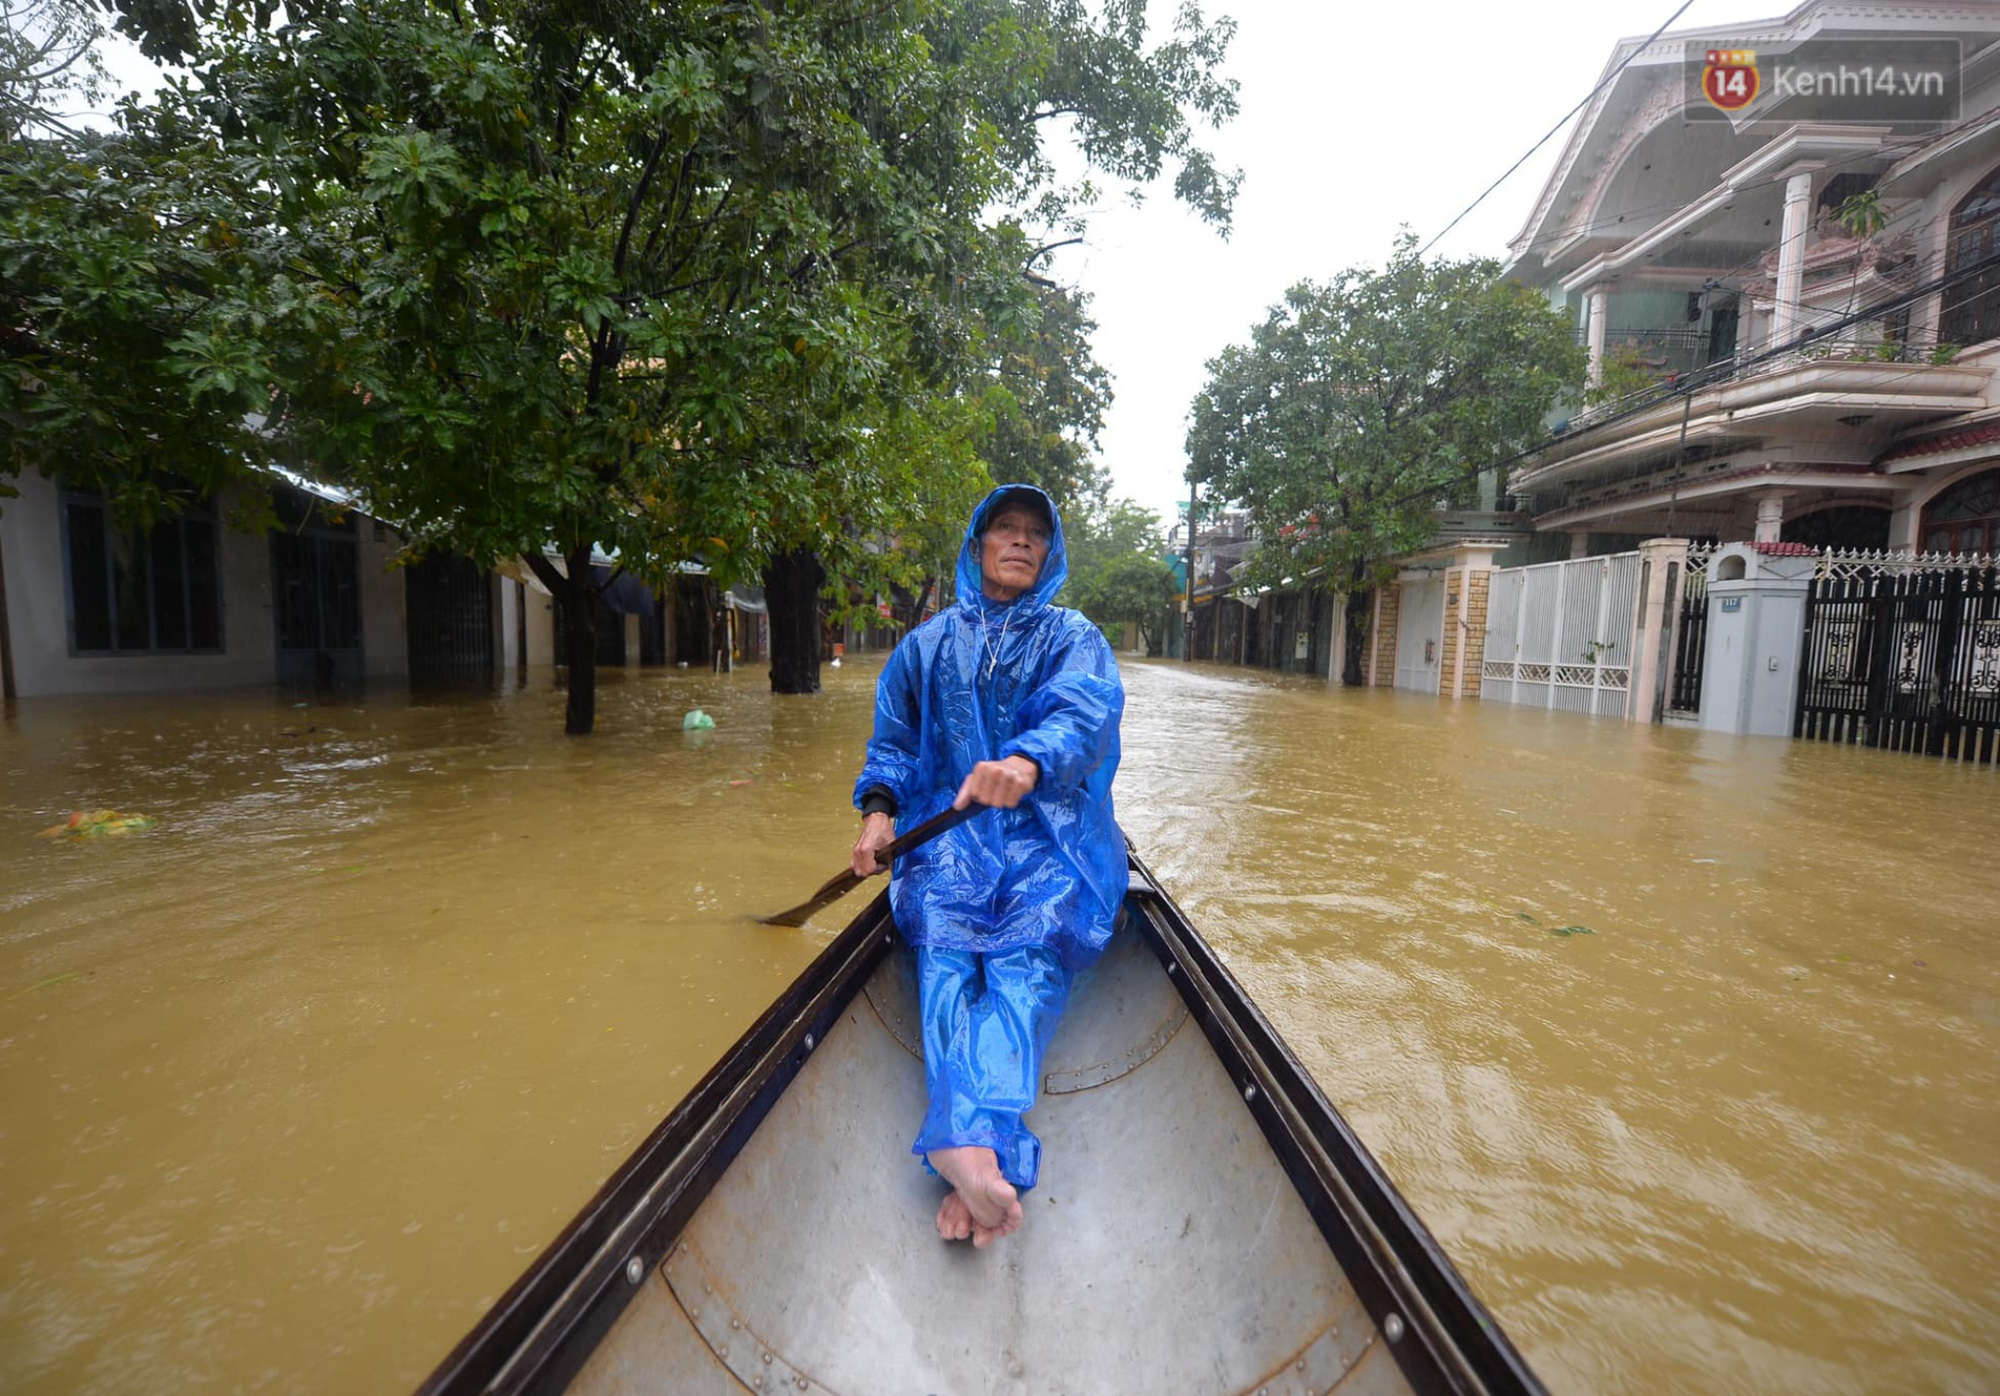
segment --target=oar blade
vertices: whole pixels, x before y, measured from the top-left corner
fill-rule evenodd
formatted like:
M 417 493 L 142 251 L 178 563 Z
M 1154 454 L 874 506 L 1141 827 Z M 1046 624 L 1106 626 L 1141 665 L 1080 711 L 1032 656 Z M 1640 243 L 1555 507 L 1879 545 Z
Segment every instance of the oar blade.
M 803 927 L 812 915 L 846 894 L 863 880 L 849 870 L 839 874 L 824 884 L 804 903 L 769 917 L 755 918 L 760 924 L 788 927 Z

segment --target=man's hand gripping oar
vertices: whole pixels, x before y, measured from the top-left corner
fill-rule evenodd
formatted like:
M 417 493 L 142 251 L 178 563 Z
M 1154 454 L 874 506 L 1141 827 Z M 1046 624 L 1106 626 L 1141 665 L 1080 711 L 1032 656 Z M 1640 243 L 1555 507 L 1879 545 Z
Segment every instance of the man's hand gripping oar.
M 1014 808 L 1036 787 L 1040 769 L 1027 757 L 1011 756 L 1002 760 L 977 763 L 962 785 L 951 808 L 922 823 L 899 838 L 881 839 L 894 828 L 887 815 L 870 817 L 854 850 L 850 868 L 825 882 L 806 902 L 770 917 L 756 918 L 763 924 L 795 927 L 804 925 L 811 916 L 886 868 L 893 860 L 987 808 Z

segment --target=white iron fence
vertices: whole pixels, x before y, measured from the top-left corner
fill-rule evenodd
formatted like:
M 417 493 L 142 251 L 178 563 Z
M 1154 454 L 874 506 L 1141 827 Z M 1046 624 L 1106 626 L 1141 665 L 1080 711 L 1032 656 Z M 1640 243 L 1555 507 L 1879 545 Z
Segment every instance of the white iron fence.
M 1495 571 L 1490 584 L 1481 689 L 1481 699 L 1605 716 L 1623 716 L 1633 668 L 1632 642 L 1641 554 L 1631 552 Z

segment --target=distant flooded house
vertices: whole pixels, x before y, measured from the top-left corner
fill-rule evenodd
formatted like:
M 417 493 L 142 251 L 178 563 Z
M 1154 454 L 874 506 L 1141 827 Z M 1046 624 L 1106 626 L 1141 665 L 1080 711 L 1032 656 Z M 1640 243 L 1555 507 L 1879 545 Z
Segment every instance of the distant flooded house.
M 19 495 L 0 510 L 0 653 L 9 697 L 129 693 L 232 686 L 332 687 L 409 674 L 413 652 L 405 605 L 428 596 L 438 574 L 392 567 L 403 541 L 393 529 L 308 484 L 276 479 L 270 487 L 278 527 L 264 536 L 230 526 L 231 499 L 206 500 L 136 536 L 120 531 L 101 497 L 28 472 L 17 480 Z
M 1607 79 L 1578 122 L 1511 249 L 1506 273 L 1573 315 L 1595 388 L 1546 441 L 1510 467 L 1506 488 L 1531 511 L 1537 531 L 1567 534 L 1574 554 L 1618 551 L 1651 537 L 1957 552 L 1991 550 L 2000 506 L 2000 257 L 2000 5 L 1811 0 L 1780 20 L 1622 41 L 1607 59 Z M 1734 56 L 1756 101 L 1733 119 L 1703 93 L 1703 72 Z M 1909 100 L 1806 80 L 1842 70 L 1878 76 L 1892 67 L 1917 86 Z
M 1781 19 L 1621 41 L 1515 241 L 1506 273 L 1570 313 L 1588 357 L 1590 391 L 1552 416 L 1547 437 L 1503 467 L 1509 499 L 1534 534 L 1511 543 L 1473 538 L 1411 558 L 1375 603 L 1371 682 L 1381 686 L 1607 716 L 1852 742 L 1991 762 L 2000 748 L 2000 221 L 2000 5 L 1812 0 Z M 1896 101 L 1838 74 L 1905 74 Z M 1755 101 L 1732 116 L 1708 90 L 1719 82 Z
M 768 608 L 761 587 L 750 585 L 720 586 L 700 562 L 681 563 L 667 585 L 655 585 L 621 569 L 615 555 L 594 551 L 591 564 L 594 582 L 600 589 L 593 626 L 596 662 L 606 668 L 676 665 L 721 668 L 768 659 L 770 643 Z M 522 672 L 532 675 L 553 673 L 567 665 L 567 619 L 564 606 L 521 559 L 501 566 L 502 587 L 511 592 L 509 616 L 518 614 L 518 634 L 508 647 L 509 665 L 517 654 Z M 557 573 L 565 572 L 565 561 L 553 547 L 544 554 Z

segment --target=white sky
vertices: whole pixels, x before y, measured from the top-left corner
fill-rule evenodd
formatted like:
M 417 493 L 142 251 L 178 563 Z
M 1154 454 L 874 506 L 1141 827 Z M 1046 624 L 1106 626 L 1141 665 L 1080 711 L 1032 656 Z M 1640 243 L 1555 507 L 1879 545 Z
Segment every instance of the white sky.
M 1238 120 L 1203 139 L 1222 165 L 1244 170 L 1231 236 L 1225 242 L 1177 204 L 1164 180 L 1139 207 L 1112 200 L 1094 216 L 1087 243 L 1052 254 L 1053 275 L 1092 294 L 1097 356 L 1116 377 L 1101 450 L 1119 492 L 1172 519 L 1185 493 L 1185 417 L 1209 358 L 1248 333 L 1289 284 L 1384 260 L 1401 224 L 1428 240 L 1585 96 L 1601 75 L 1617 38 L 1648 35 L 1674 12 L 1680 0 L 1433 0 L 1417 5 L 1348 0 L 1205 0 L 1208 13 L 1234 15 L 1240 28 L 1224 70 L 1242 84 Z M 1435 256 L 1504 255 L 1561 148 L 1568 131 L 1558 134 L 1432 251 Z M 1761 20 L 1794 8 L 1784 0 L 1695 0 L 1673 30 Z M 123 86 L 149 87 L 149 66 L 130 48 L 115 44 L 111 63 Z M 1164 27 L 1178 0 L 1153 0 L 1154 23 Z

